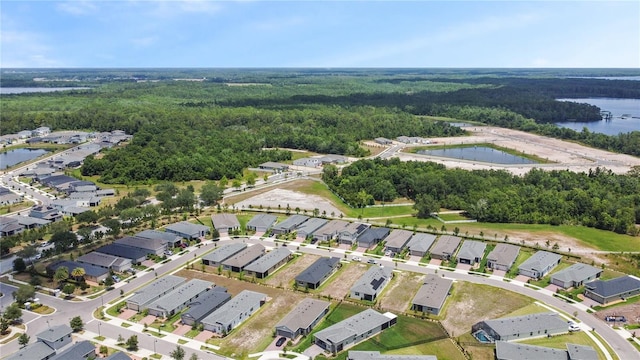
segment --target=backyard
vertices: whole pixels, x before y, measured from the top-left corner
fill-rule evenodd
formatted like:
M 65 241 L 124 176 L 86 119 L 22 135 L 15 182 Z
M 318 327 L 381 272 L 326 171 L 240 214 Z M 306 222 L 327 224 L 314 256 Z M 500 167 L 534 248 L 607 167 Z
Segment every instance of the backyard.
M 424 276 L 419 274 L 407 272 L 395 272 L 393 278 L 381 299 L 379 303 L 383 309 L 397 313 L 402 313 L 407 311 L 410 306 L 411 301 L 419 289 L 423 282 Z

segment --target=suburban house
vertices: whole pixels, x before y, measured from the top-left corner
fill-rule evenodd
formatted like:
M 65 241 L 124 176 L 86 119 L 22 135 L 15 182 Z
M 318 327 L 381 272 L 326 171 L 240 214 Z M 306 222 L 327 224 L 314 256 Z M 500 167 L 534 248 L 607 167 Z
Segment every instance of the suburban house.
M 315 333 L 314 336 L 314 343 L 323 349 L 335 355 L 339 352 L 364 340 L 379 333 L 384 330 L 396 324 L 397 320 L 397 316 L 389 312 L 382 314 L 372 309 L 367 309 L 359 313 Z
M 601 280 L 596 280 L 586 284 L 585 289 L 584 296 L 589 298 L 603 305 L 614 301 L 627 299 L 636 296 L 640 294 L 640 279 L 629 275 L 605 281 Z
M 62 219 L 62 215 L 59 210 L 51 206 L 35 206 L 30 209 L 29 216 L 32 217 L 47 220 L 53 222 L 57 221 Z
M 331 164 L 340 164 L 348 162 L 348 158 L 344 156 L 340 155 L 333 154 L 329 154 L 321 157 L 319 159 L 322 164 L 322 165 Z
M 519 253 L 520 247 L 515 245 L 509 244 L 500 243 L 487 255 L 487 267 L 494 270 L 498 270 L 508 272 L 515 262 L 517 258 Z
M 410 251 L 410 255 L 415 256 L 424 257 L 427 253 L 435 241 L 436 240 L 436 236 L 432 234 L 422 233 L 415 233 L 412 237 L 407 245 Z
M 77 262 L 82 263 L 88 264 L 100 267 L 118 272 L 123 272 L 131 268 L 132 264 L 130 259 L 115 256 L 101 253 L 97 252 L 92 252 L 81 256 L 76 259 Z
M 334 272 L 340 267 L 340 258 L 334 257 L 322 257 L 316 261 L 302 272 L 296 276 L 295 280 L 298 287 L 312 289 L 316 289 Z
M 331 220 L 323 226 L 316 230 L 313 234 L 313 239 L 319 241 L 328 241 L 335 238 L 339 232 L 349 224 L 348 222 L 340 220 Z
M 428 274 L 425 277 L 422 285 L 414 297 L 412 301 L 411 309 L 414 311 L 438 315 L 442 309 L 452 287 L 453 281 L 434 274 Z
M 338 239 L 340 243 L 345 244 L 351 245 L 355 243 L 357 238 L 365 231 L 371 226 L 369 224 L 359 223 L 350 223 L 338 232 Z
M 49 135 L 51 132 L 50 128 L 48 127 L 39 127 L 33 130 L 32 131 L 32 136 L 34 136 L 36 137 Z
M 388 236 L 391 230 L 385 227 L 371 227 L 366 230 L 357 238 L 358 246 L 365 248 L 371 248 L 376 245 L 383 240 Z
M 311 236 L 316 231 L 322 227 L 329 221 L 324 219 L 318 218 L 310 218 L 305 222 L 298 227 L 296 231 L 297 237 L 299 239 L 305 239 Z
M 204 329 L 220 334 L 226 335 L 260 308 L 266 301 L 266 295 L 264 294 L 247 290 L 244 290 L 202 320 Z
M 162 240 L 158 239 L 141 238 L 137 237 L 129 236 L 116 240 L 114 243 L 144 250 L 149 254 L 160 256 L 167 250 L 167 245 Z
M 347 360 L 438 360 L 436 356 L 432 355 L 400 355 L 382 354 L 378 351 L 349 351 L 347 356 Z
M 37 341 L 27 345 L 3 360 L 46 360 L 50 359 L 55 355 L 56 351 L 52 348 L 41 341 Z
M 36 335 L 37 340 L 45 344 L 54 350 L 58 350 L 71 343 L 71 335 L 73 331 L 70 326 L 65 324 L 60 325 L 52 326 Z
M 491 341 L 504 341 L 519 340 L 538 337 L 545 337 L 568 332 L 568 326 L 565 320 L 561 319 L 557 313 L 540 313 L 521 316 L 480 321 L 472 326 L 472 334 L 482 330 Z
M 551 283 L 566 289 L 566 288 L 577 287 L 581 286 L 586 283 L 596 279 L 602 274 L 603 270 L 583 263 L 576 263 L 567 268 L 566 268 L 551 275 Z
M 283 336 L 292 339 L 294 339 L 302 335 L 308 335 L 316 324 L 329 312 L 330 303 L 326 301 L 309 298 L 305 298 L 278 323 L 275 328 L 276 332 L 276 336 Z
M 216 267 L 222 265 L 222 262 L 233 256 L 246 248 L 248 244 L 242 243 L 234 243 L 230 244 L 227 244 L 217 248 L 211 252 L 206 255 L 202 257 L 203 264 Z
M 240 224 L 238 219 L 235 214 L 225 213 L 220 214 L 216 214 L 211 216 L 212 223 L 214 228 L 221 234 L 227 234 L 233 231 L 240 230 Z
M 13 218 L 9 217 L 0 217 L 0 236 L 11 236 L 19 233 L 23 231 L 24 227 L 18 223 L 18 219 Z
M 260 279 L 268 277 L 271 273 L 276 271 L 279 268 L 287 263 L 292 257 L 292 252 L 284 246 L 273 250 L 267 253 L 244 268 L 244 270 L 249 276 L 253 276 Z
M 192 326 L 198 323 L 207 316 L 231 299 L 231 295 L 228 293 L 226 288 L 218 286 L 215 286 L 214 288 L 200 296 L 199 298 L 186 305 L 190 308 L 181 315 L 181 323 Z
M 289 169 L 289 165 L 281 163 L 273 162 L 266 162 L 259 165 L 258 168 L 261 170 L 271 171 L 272 172 L 279 173 L 287 171 Z
M 153 230 L 145 230 L 136 234 L 135 237 L 139 238 L 152 239 L 158 239 L 169 248 L 172 248 L 178 246 L 182 243 L 183 238 L 180 236 L 173 233 L 161 231 Z
M 294 166 L 315 167 L 319 167 L 323 164 L 319 158 L 313 158 L 305 157 L 307 158 L 302 158 L 294 160 L 293 163 Z
M 138 248 L 134 248 L 129 246 L 113 243 L 100 247 L 93 252 L 97 252 L 130 259 L 133 264 L 139 264 L 146 260 L 148 255 L 148 251 L 143 249 Z
M 449 235 L 442 235 L 433 247 L 431 251 L 431 257 L 435 259 L 450 260 L 453 256 L 461 241 L 460 237 Z
M 28 216 L 15 215 L 10 217 L 10 218 L 15 219 L 17 220 L 19 225 L 23 226 L 24 229 L 30 229 L 39 228 L 44 226 L 50 223 L 51 222 L 47 220 L 30 217 Z
M 258 214 L 251 219 L 246 225 L 246 229 L 249 231 L 254 231 L 258 232 L 265 233 L 276 223 L 277 219 L 276 215 L 266 214 Z
M 379 138 L 375 138 L 374 141 L 375 142 L 381 145 L 388 145 L 393 143 L 392 140 L 382 137 L 377 137 Z
M 109 275 L 109 269 L 104 268 L 89 264 L 77 262 L 75 261 L 61 260 L 51 264 L 46 267 L 46 271 L 49 276 L 53 276 L 59 267 L 67 267 L 69 274 L 76 268 L 80 268 L 84 269 L 85 273 L 83 277 L 87 281 L 98 283 L 106 279 Z
M 209 291 L 213 285 L 211 282 L 198 279 L 193 279 L 180 285 L 171 291 L 164 295 L 159 299 L 148 305 L 149 314 L 158 317 L 163 317 L 168 318 L 174 315 L 174 314 L 187 307 L 187 305 L 202 296 Z
M 378 296 L 389 282 L 393 276 L 392 269 L 393 268 L 374 265 L 369 268 L 354 284 L 351 288 L 350 293 L 350 297 L 356 299 L 370 301 L 375 301 Z
M 104 359 L 107 360 L 132 360 L 131 357 L 130 357 L 123 352 L 117 352 L 108 357 Z
M 159 299 L 184 283 L 187 279 L 173 275 L 169 275 L 154 281 L 127 299 L 126 304 L 127 308 L 140 312 L 147 308 L 149 304 Z
M 566 343 L 567 350 L 558 349 L 503 341 L 497 341 L 495 350 L 496 360 L 537 360 L 541 359 L 550 360 L 598 360 L 599 358 L 597 353 L 592 347 L 588 346 L 572 344 Z
M 458 262 L 464 264 L 468 264 L 473 265 L 476 263 L 481 262 L 486 248 L 486 243 L 479 241 L 467 240 L 463 242 L 463 243 L 458 252 L 457 257 Z
M 562 257 L 561 255 L 545 251 L 539 251 L 523 262 L 518 268 L 519 275 L 524 275 L 536 279 L 542 278 L 561 262 Z
M 235 272 L 239 272 L 243 271 L 245 267 L 251 263 L 264 255 L 265 251 L 265 247 L 260 244 L 255 244 L 248 247 L 239 252 L 225 260 L 222 263 L 224 270 L 229 270 Z
M 413 235 L 413 231 L 394 229 L 390 233 L 386 240 L 385 246 L 387 250 L 391 251 L 395 253 L 401 253 L 403 249 L 407 244 Z
M 53 360 L 83 360 L 96 357 L 96 346 L 88 340 L 84 340 L 76 343 L 71 346 L 58 354 L 51 359 Z
M 186 221 L 170 224 L 165 227 L 165 231 L 171 233 L 175 234 L 182 237 L 186 239 L 196 239 L 204 237 L 206 234 L 210 233 L 210 228 L 207 226 L 198 224 L 194 224 Z
M 299 215 L 295 214 L 297 215 L 292 215 L 283 221 L 273 226 L 272 231 L 274 235 L 287 234 L 293 232 L 305 222 L 310 218 L 303 215 Z

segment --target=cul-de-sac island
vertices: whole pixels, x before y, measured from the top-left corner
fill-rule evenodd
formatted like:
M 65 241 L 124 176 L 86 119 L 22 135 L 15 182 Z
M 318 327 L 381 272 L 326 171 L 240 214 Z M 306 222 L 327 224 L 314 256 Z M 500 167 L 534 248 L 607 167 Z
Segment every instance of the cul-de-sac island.
M 640 83 L 638 70 L 569 69 L 186 69 L 44 70 L 2 69 L 0 126 L 1 358 L 6 359 L 191 359 L 512 360 L 640 360 Z M 593 124 L 614 129 L 610 135 L 591 129 Z M 614 130 L 621 125 L 636 124 L 632 131 Z

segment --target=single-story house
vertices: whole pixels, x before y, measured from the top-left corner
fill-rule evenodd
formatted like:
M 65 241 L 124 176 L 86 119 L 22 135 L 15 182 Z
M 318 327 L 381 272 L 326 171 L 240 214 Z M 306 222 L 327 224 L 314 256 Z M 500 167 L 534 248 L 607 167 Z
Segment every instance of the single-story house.
M 415 233 L 412 237 L 407 245 L 412 256 L 424 257 L 435 241 L 436 240 L 436 236 L 432 234 L 422 233 Z
M 378 296 L 393 277 L 392 268 L 373 265 L 354 283 L 350 290 L 350 297 L 356 299 L 370 301 L 375 301 Z
M 313 234 L 313 239 L 319 241 L 328 241 L 335 238 L 340 231 L 346 227 L 349 223 L 345 221 L 339 220 L 331 220 L 323 226 L 317 229 Z
M 295 279 L 297 286 L 303 288 L 316 289 L 332 274 L 340 267 L 340 258 L 334 257 L 323 257 L 317 260 L 298 275 L 297 275 Z
M 473 265 L 476 263 L 481 262 L 486 248 L 486 243 L 479 241 L 467 240 L 463 242 L 463 243 L 458 252 L 457 257 L 458 262 L 464 264 L 468 264 Z
M 187 305 L 202 296 L 209 291 L 213 285 L 211 282 L 198 279 L 193 279 L 180 285 L 152 303 L 148 305 L 149 314 L 158 317 L 163 317 L 168 318 L 187 307 Z
M 289 165 L 281 163 L 273 162 L 266 162 L 259 165 L 258 166 L 259 169 L 262 170 L 270 171 L 278 173 L 288 171 L 289 167 Z
M 216 333 L 226 335 L 232 330 L 258 310 L 266 301 L 267 296 L 264 294 L 247 290 L 244 290 L 206 317 L 201 322 L 205 329 Z
M 385 245 L 386 249 L 391 251 L 395 253 L 401 253 L 413 235 L 413 231 L 395 229 L 394 228 L 386 239 Z
M 296 230 L 297 237 L 300 238 L 305 239 L 313 235 L 315 231 L 316 231 L 325 225 L 329 221 L 321 218 L 311 218 L 299 226 Z
M 454 255 L 456 250 L 461 242 L 461 238 L 456 236 L 448 235 L 442 235 L 433 247 L 431 251 L 431 255 L 433 259 L 450 260 Z
M 240 230 L 240 222 L 235 214 L 225 213 L 220 214 L 215 214 L 211 216 L 212 223 L 214 228 L 221 234 L 227 234 L 232 231 Z
M 304 157 L 306 158 L 302 158 L 294 160 L 293 163 L 294 166 L 314 167 L 318 167 L 322 165 L 322 163 L 319 158 L 314 158 Z
M 149 254 L 160 256 L 167 250 L 167 244 L 160 239 L 156 238 L 143 238 L 132 236 L 127 236 L 117 240 L 114 243 L 144 250 Z
M 53 276 L 58 268 L 62 267 L 66 267 L 70 275 L 74 268 L 83 268 L 85 272 L 84 276 L 83 276 L 85 280 L 94 282 L 98 283 L 106 279 L 109 275 L 109 269 L 104 268 L 89 264 L 73 261 L 61 260 L 51 264 L 46 267 L 46 271 L 49 276 Z
M 552 275 L 551 276 L 551 283 L 566 289 L 566 288 L 577 287 L 581 286 L 586 283 L 596 279 L 602 274 L 603 270 L 583 263 L 576 263 Z
M 277 219 L 276 215 L 266 214 L 258 214 L 251 219 L 246 225 L 246 229 L 249 231 L 253 231 L 265 233 L 276 223 Z
M 397 320 L 397 316 L 389 312 L 382 314 L 372 309 L 368 309 L 361 312 L 335 324 L 315 333 L 314 336 L 314 343 L 323 349 L 335 355 L 339 352 L 364 340 L 396 324 Z
M 222 263 L 224 270 L 230 270 L 234 272 L 239 272 L 243 271 L 246 266 L 255 261 L 264 255 L 265 251 L 265 247 L 260 244 L 255 244 L 248 247 L 239 252 L 225 260 Z
M 487 256 L 487 267 L 496 270 L 505 271 L 509 271 L 511 267 L 515 262 L 517 258 L 519 253 L 520 247 L 515 245 L 499 243 Z
M 295 214 L 297 215 L 292 215 L 286 219 L 279 223 L 273 226 L 272 231 L 274 235 L 287 234 L 293 232 L 305 222 L 310 218 L 303 215 L 299 215 Z
M 111 255 L 124 258 L 127 258 L 131 260 L 132 264 L 139 264 L 146 260 L 149 252 L 146 250 L 138 248 L 134 248 L 129 246 L 113 243 L 101 247 L 95 250 L 95 252 Z
M 269 252 L 262 256 L 245 267 L 244 270 L 249 276 L 253 276 L 260 279 L 265 278 L 282 266 L 286 264 L 292 257 L 292 252 L 285 247 L 280 247 Z
M 592 347 L 588 346 L 572 344 L 566 343 L 567 350 L 544 347 L 539 346 L 522 344 L 513 342 L 497 341 L 495 350 L 496 360 L 537 360 L 541 359 L 550 360 L 598 360 L 599 358 L 597 353 Z
M 561 255 L 545 251 L 539 251 L 523 262 L 518 268 L 519 275 L 524 275 L 536 279 L 542 278 L 560 263 L 562 257 Z
M 568 326 L 566 321 L 560 318 L 557 313 L 547 312 L 549 313 L 542 313 L 480 321 L 472 326 L 472 333 L 474 334 L 478 331 L 483 330 L 487 337 L 495 341 L 504 341 L 519 340 L 538 337 L 545 337 L 568 332 Z
M 65 324 L 61 324 L 59 325 L 51 326 L 47 329 L 37 334 L 36 335 L 37 340 L 44 343 L 52 349 L 57 350 L 62 348 L 71 343 L 71 335 L 73 331 L 69 325 Z
M 340 155 L 333 154 L 329 154 L 321 157 L 319 159 L 322 164 L 322 165 L 331 164 L 340 164 L 348 162 L 348 158 L 344 156 Z
M 24 200 L 23 196 L 15 194 L 11 192 L 5 193 L 7 192 L 0 194 L 0 205 L 9 205 L 21 202 Z
M 96 357 L 96 346 L 88 340 L 84 340 L 76 343 L 71 346 L 58 354 L 51 359 L 53 360 L 83 360 Z
M 453 281 L 433 274 L 426 275 L 422 285 L 414 297 L 412 301 L 411 309 L 418 312 L 430 313 L 435 315 L 439 314 L 443 307 L 447 297 L 450 293 Z
M 92 252 L 81 256 L 76 259 L 79 263 L 84 263 L 108 269 L 118 272 L 123 272 L 131 268 L 132 264 L 130 259 L 124 258 L 102 253 L 96 252 Z
M 182 243 L 183 238 L 180 236 L 173 233 L 154 230 L 145 230 L 136 234 L 135 237 L 139 238 L 152 239 L 158 239 L 164 244 L 166 244 L 166 247 L 171 248 L 178 246 Z
M 50 128 L 48 127 L 39 127 L 33 130 L 32 131 L 32 136 L 45 136 L 50 134 L 51 132 Z
M 377 137 L 379 138 L 375 138 L 374 141 L 375 142 L 381 145 L 388 145 L 393 143 L 392 140 L 382 137 Z
M 41 341 L 37 341 L 27 345 L 3 360 L 46 360 L 50 359 L 55 355 L 56 351 L 45 343 Z
M 347 360 L 437 360 L 437 357 L 433 355 L 400 355 L 382 354 L 378 351 L 349 351 L 347 356 Z
M 611 302 L 619 300 L 631 298 L 640 294 L 640 279 L 633 276 L 628 275 L 625 276 L 605 281 L 601 280 L 596 280 L 586 284 L 585 287 L 584 296 L 594 300 L 604 305 Z
M 198 323 L 207 316 L 231 299 L 231 296 L 224 287 L 217 286 L 212 289 L 188 304 L 189 310 L 185 312 L 181 315 L 181 323 L 192 326 Z
M 206 234 L 210 233 L 210 228 L 207 226 L 198 224 L 194 224 L 186 221 L 182 221 L 180 222 L 168 225 L 165 227 L 165 231 L 181 236 L 186 239 L 196 239 L 204 237 Z
M 126 353 L 119 351 L 104 359 L 107 360 L 132 360 Z
M 362 233 L 357 239 L 358 245 L 359 247 L 370 248 L 376 245 L 381 241 L 385 239 L 389 234 L 391 230 L 385 227 L 370 227 Z
M 41 180 L 41 184 L 51 188 L 54 188 L 59 191 L 63 191 L 67 189 L 70 183 L 78 181 L 78 179 L 65 175 L 53 175 Z
M 147 308 L 149 304 L 159 299 L 176 288 L 182 285 L 187 279 L 173 275 L 168 275 L 154 281 L 140 290 L 126 300 L 126 304 L 127 308 L 140 312 Z
M 19 233 L 24 230 L 24 226 L 19 223 L 18 219 L 13 218 L 9 217 L 0 217 L 0 236 L 11 236 Z
M 347 244 L 351 245 L 355 243 L 357 238 L 371 226 L 369 224 L 359 223 L 350 223 L 338 232 L 338 238 L 339 242 L 343 244 Z
M 12 218 L 17 219 L 19 224 L 23 226 L 26 229 L 30 229 L 39 228 L 44 226 L 50 223 L 50 221 L 48 220 L 36 218 L 28 216 L 14 215 L 16 216 L 12 216 Z
M 29 216 L 54 222 L 62 219 L 62 215 L 59 210 L 51 206 L 33 206 L 29 213 Z
M 275 328 L 276 332 L 276 336 L 283 336 L 290 339 L 294 339 L 302 335 L 308 335 L 316 324 L 329 312 L 330 303 L 326 301 L 309 298 L 305 298 L 277 324 Z
M 224 245 L 213 250 L 213 251 L 202 257 L 202 261 L 205 265 L 217 267 L 223 264 L 222 262 L 233 256 L 243 250 L 247 247 L 247 243 L 233 243 Z

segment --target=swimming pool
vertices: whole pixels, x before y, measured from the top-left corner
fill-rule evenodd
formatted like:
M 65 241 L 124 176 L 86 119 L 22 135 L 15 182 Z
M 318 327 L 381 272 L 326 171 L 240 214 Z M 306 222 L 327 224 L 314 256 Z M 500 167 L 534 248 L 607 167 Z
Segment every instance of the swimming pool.
M 473 334 L 473 335 L 476 339 L 482 343 L 492 343 L 493 341 L 493 339 L 489 336 L 482 330 L 480 330 Z

